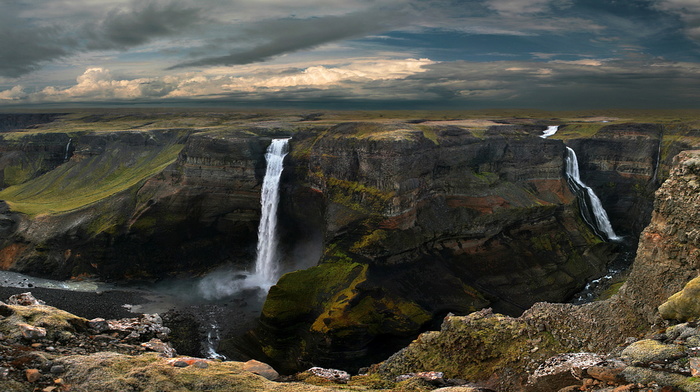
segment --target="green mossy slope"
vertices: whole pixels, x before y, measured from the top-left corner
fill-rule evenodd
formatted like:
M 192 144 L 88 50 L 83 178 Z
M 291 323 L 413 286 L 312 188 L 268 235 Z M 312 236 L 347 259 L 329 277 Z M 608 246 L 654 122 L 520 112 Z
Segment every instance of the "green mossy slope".
M 173 144 L 148 150 L 130 150 L 125 147 L 115 149 L 100 155 L 90 156 L 79 160 L 75 159 L 39 177 L 21 184 L 10 187 L 0 192 L 0 199 L 6 200 L 13 210 L 32 216 L 43 214 L 56 214 L 70 211 L 89 205 L 130 188 L 153 176 L 175 161 L 183 146 L 182 144 Z

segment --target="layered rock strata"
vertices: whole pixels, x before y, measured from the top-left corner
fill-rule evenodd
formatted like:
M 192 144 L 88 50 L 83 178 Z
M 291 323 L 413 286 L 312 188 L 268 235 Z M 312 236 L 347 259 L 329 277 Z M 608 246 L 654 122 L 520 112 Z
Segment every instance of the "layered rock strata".
M 622 352 L 622 358 L 630 358 L 627 364 L 632 366 L 623 375 L 633 386 L 640 383 L 694 390 L 698 388 L 687 369 L 688 351 L 697 338 L 694 323 L 669 329 L 662 335 L 655 334 L 667 325 L 656 309 L 673 294 L 681 290 L 688 281 L 698 275 L 699 241 L 695 233 L 700 222 L 696 208 L 700 181 L 700 151 L 688 151 L 678 155 L 670 177 L 657 192 L 652 221 L 642 234 L 636 259 L 628 280 L 618 293 L 608 300 L 579 306 L 563 304 L 538 303 L 518 318 L 496 315 L 484 310 L 465 317 L 447 317 L 440 332 L 430 332 L 422 335 L 408 347 L 393 356 L 378 367 L 378 372 L 391 376 L 404 373 L 406 369 L 444 371 L 447 376 L 483 381 L 502 390 L 519 391 L 526 386 L 525 375 L 534 373 L 543 360 L 556 353 L 572 351 L 590 351 L 602 354 L 620 353 L 618 346 L 648 335 L 660 342 L 640 341 Z M 675 350 L 665 363 L 680 360 L 672 372 L 656 365 L 654 359 L 640 359 L 639 355 L 665 355 L 662 349 Z M 680 293 L 661 308 L 667 318 L 680 314 L 671 309 L 687 309 L 680 300 Z M 692 288 L 688 288 L 685 295 L 692 295 Z
M 307 166 L 306 176 L 297 181 L 320 193 L 324 202 L 325 253 L 319 266 L 285 275 L 270 291 L 262 312 L 261 325 L 241 344 L 245 350 L 272 361 L 285 372 L 312 364 L 353 367 L 381 357 L 391 346 L 395 348 L 448 312 L 467 313 L 490 304 L 500 311 L 518 314 L 537 301 L 563 301 L 573 294 L 587 277 L 602 273 L 615 248 L 597 238 L 582 221 L 564 178 L 564 145 L 561 141 L 540 139 L 533 128 L 500 126 L 474 133 L 461 127 L 424 128 L 403 124 L 348 123 L 331 128 L 325 133 L 292 140 L 293 167 Z
M 279 213 L 284 270 L 316 267 L 284 276 L 271 292 L 262 314 L 262 324 L 243 345 L 257 355 L 278 359 L 285 372 L 313 363 L 356 367 L 377 359 L 426 328 L 434 327 L 447 312 L 466 313 L 486 306 L 516 315 L 535 302 L 566 300 L 590 278 L 602 273 L 616 249 L 595 237 L 580 219 L 575 201 L 563 178 L 564 142 L 537 138 L 544 126 L 524 125 L 483 128 L 397 123 L 349 123 L 311 126 L 277 123 L 212 129 L 167 129 L 5 134 L 2 167 L 7 187 L 0 195 L 10 203 L 0 210 L 0 262 L 3 268 L 60 278 L 89 277 L 112 280 L 157 279 L 170 274 L 201 273 L 226 262 L 246 268 L 253 259 L 259 215 L 259 190 L 264 170 L 264 152 L 271 137 L 294 135 L 281 184 L 282 198 Z M 655 159 L 644 158 L 658 133 L 655 127 L 628 125 L 620 138 L 612 127 L 602 134 L 586 158 L 597 165 L 585 164 L 581 173 L 604 169 L 621 178 L 633 178 L 629 189 L 649 183 Z M 621 197 L 623 208 L 645 204 L 648 194 Z M 24 162 L 41 156 L 45 166 L 26 166 Z M 566 140 L 586 150 L 585 140 Z M 615 147 L 605 147 L 608 139 Z

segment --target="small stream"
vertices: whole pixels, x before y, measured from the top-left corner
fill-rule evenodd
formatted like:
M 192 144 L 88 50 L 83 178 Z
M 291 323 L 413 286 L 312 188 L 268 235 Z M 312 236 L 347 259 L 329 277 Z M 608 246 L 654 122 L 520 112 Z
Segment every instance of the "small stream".
M 620 252 L 610 265 L 605 275 L 589 281 L 581 291 L 575 294 L 569 302 L 576 305 L 592 302 L 596 300 L 607 290 L 615 284 L 624 282 L 629 271 L 629 269 L 634 260 L 636 253 L 633 247 L 625 244 Z
M 99 295 L 100 301 L 115 302 L 125 297 L 132 299 L 127 303 L 116 303 L 115 307 L 124 309 L 126 314 L 157 313 L 162 314 L 172 311 L 192 315 L 198 322 L 203 334 L 201 345 L 203 354 L 209 358 L 227 359 L 215 350 L 221 338 L 230 334 L 241 335 L 253 326 L 259 315 L 267 292 L 257 287 L 238 286 L 238 290 L 213 290 L 213 276 L 233 283 L 240 277 L 246 274 L 237 273 L 232 269 L 220 269 L 205 277 L 167 280 L 156 283 L 137 283 L 126 285 L 119 285 L 95 281 L 63 281 L 38 278 L 14 272 L 0 271 L 0 287 L 22 289 L 18 292 L 35 291 L 35 296 L 41 300 L 42 296 L 36 292 L 43 289 Z M 75 296 L 57 294 L 58 297 L 65 297 L 65 301 L 75 301 Z M 60 308 L 66 303 L 49 303 L 50 305 Z M 126 297 L 115 293 L 130 293 Z M 108 313 L 98 317 L 110 318 Z M 71 305 L 81 308 L 80 303 Z M 88 296 L 84 300 L 90 301 Z

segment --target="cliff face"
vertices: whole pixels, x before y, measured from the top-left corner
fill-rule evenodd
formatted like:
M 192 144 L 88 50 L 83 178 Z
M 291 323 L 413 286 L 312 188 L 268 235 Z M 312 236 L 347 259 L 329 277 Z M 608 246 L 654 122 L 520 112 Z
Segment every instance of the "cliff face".
M 84 275 L 110 279 L 161 277 L 165 274 L 187 271 L 203 271 L 219 263 L 239 257 L 250 258 L 255 246 L 259 204 L 258 190 L 264 168 L 264 151 L 269 139 L 243 133 L 207 134 L 175 129 L 160 131 L 85 132 L 71 135 L 71 144 L 54 142 L 55 138 L 68 139 L 66 135 L 52 133 L 18 137 L 7 148 L 18 147 L 17 155 L 42 156 L 55 167 L 43 173 L 37 172 L 27 180 L 1 192 L 2 198 L 9 200 L 13 212 L 6 211 L 2 255 L 3 268 L 58 278 L 66 278 Z M 16 160 L 4 169 L 24 166 Z M 45 150 L 29 147 L 43 144 Z
M 698 275 L 700 271 L 700 213 L 696 207 L 700 201 L 700 151 L 684 151 L 674 159 L 674 165 L 670 177 L 657 192 L 654 204 L 654 214 L 651 222 L 641 235 L 638 255 L 627 283 L 620 292 L 621 300 L 626 301 L 629 308 L 634 310 L 640 320 L 650 323 L 658 321 L 656 308 L 675 292 L 680 291 L 687 282 Z
M 226 262 L 248 267 L 254 258 L 259 211 L 259 193 L 265 166 L 264 152 L 272 137 L 293 135 L 281 183 L 280 236 L 285 271 L 319 265 L 286 275 L 271 289 L 261 316 L 261 326 L 237 345 L 256 355 L 269 358 L 287 372 L 310 363 L 353 368 L 378 360 L 425 329 L 436 325 L 448 311 L 463 314 L 488 306 L 515 315 L 539 301 L 565 301 L 589 279 L 602 273 L 617 249 L 595 237 L 579 216 L 577 204 L 564 179 L 564 142 L 537 137 L 545 127 L 531 125 L 480 127 L 394 123 L 349 123 L 309 126 L 276 122 L 247 127 L 131 129 L 144 121 L 121 130 L 6 133 L 0 157 L 7 187 L 0 194 L 7 204 L 0 212 L 0 261 L 2 268 L 61 278 L 85 276 L 116 280 L 156 278 L 179 273 L 201 273 Z M 624 185 L 615 204 L 643 206 L 648 196 L 635 190 L 638 184 L 652 184 L 654 160 L 642 156 L 656 147 L 654 130 L 631 127 L 621 137 L 614 128 L 600 134 L 592 145 L 585 139 L 568 140 L 584 158 L 583 176 L 599 191 L 590 170 L 607 170 L 607 176 Z M 621 225 L 632 233 L 638 224 Z M 45 164 L 26 166 L 37 159 Z
M 292 139 L 292 167 L 309 167 L 300 182 L 321 195 L 324 204 L 325 252 L 319 267 L 287 274 L 270 291 L 261 316 L 261 327 L 251 333 L 243 347 L 259 356 L 265 356 L 286 372 L 313 363 L 328 366 L 358 367 L 380 357 L 450 311 L 464 313 L 490 305 L 502 311 L 518 314 L 536 301 L 562 301 L 574 293 L 587 278 L 603 272 L 614 248 L 595 237 L 581 219 L 564 177 L 565 146 L 561 141 L 540 139 L 541 130 L 524 127 L 498 127 L 474 132 L 456 127 L 433 128 L 396 124 L 351 123 L 338 125 L 321 134 Z
M 657 192 L 652 219 L 640 238 L 639 249 L 629 277 L 618 293 L 608 300 L 581 305 L 538 303 L 517 319 L 493 314 L 489 311 L 478 312 L 465 317 L 447 317 L 441 330 L 427 333 L 377 367 L 377 371 L 386 375 L 400 374 L 406 371 L 440 370 L 450 377 L 460 377 L 484 381 L 493 388 L 506 391 L 521 391 L 525 386 L 526 378 L 547 358 L 557 353 L 577 351 L 591 351 L 601 353 L 620 352 L 619 346 L 631 338 L 640 338 L 646 335 L 667 336 L 658 332 L 665 324 L 656 309 L 673 294 L 681 290 L 700 270 L 700 237 L 698 233 L 700 218 L 696 207 L 700 201 L 700 151 L 686 151 L 676 157 L 670 177 Z M 656 381 L 663 387 L 664 373 L 654 375 L 652 370 L 645 382 Z M 676 376 L 682 381 L 689 377 Z
M 565 142 L 577 152 L 583 182 L 595 189 L 597 194 L 605 206 L 612 224 L 620 234 L 635 238 L 648 223 L 651 215 L 654 191 L 662 179 L 659 170 L 661 164 L 661 142 L 664 128 L 658 124 L 617 124 L 602 127 L 593 137 L 582 139 L 572 139 Z

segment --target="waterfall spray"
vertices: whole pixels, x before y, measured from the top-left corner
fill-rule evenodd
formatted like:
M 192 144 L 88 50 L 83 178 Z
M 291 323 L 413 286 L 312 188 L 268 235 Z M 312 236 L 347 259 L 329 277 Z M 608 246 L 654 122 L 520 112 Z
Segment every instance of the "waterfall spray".
M 575 151 L 569 147 L 567 147 L 566 168 L 566 173 L 570 187 L 574 193 L 578 196 L 580 203 L 582 203 L 581 208 L 582 214 L 587 223 L 591 226 L 598 235 L 612 241 L 620 241 L 622 238 L 616 235 L 611 225 L 607 214 L 600 200 L 591 188 L 586 185 L 581 181 L 580 176 L 579 167 Z M 592 213 L 592 219 L 588 216 Z
M 261 288 L 268 289 L 275 283 L 277 278 L 279 257 L 277 253 L 278 242 L 276 230 L 277 222 L 277 211 L 279 199 L 279 184 L 283 168 L 283 160 L 287 153 L 288 139 L 273 139 L 267 150 L 266 157 L 267 166 L 262 188 L 261 204 L 262 206 L 260 223 L 258 229 L 258 236 L 257 253 L 255 265 L 255 275 L 260 281 Z

